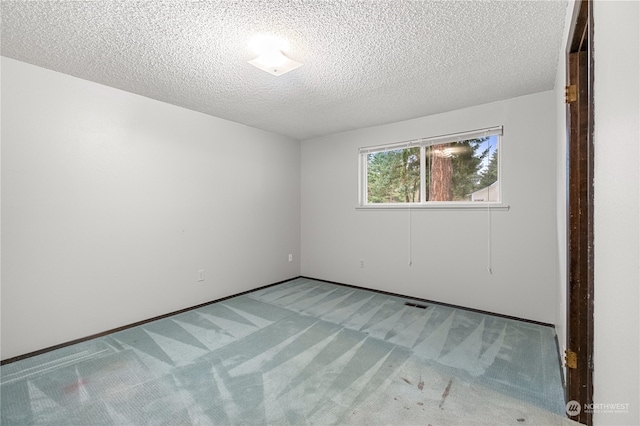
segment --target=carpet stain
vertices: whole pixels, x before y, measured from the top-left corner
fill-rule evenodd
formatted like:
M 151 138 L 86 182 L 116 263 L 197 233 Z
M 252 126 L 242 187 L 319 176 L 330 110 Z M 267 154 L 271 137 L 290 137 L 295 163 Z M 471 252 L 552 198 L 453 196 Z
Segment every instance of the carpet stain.
M 421 377 L 421 375 L 417 386 L 419 390 L 421 390 L 422 391 L 424 387 L 424 382 Z
M 86 380 L 82 379 L 81 379 L 75 383 L 69 385 L 65 387 L 64 388 L 64 393 L 68 394 L 71 393 L 78 392 L 81 386 L 83 386 L 87 384 Z
M 453 379 L 451 377 L 442 395 L 442 397 L 441 401 L 439 405 L 439 408 L 442 409 L 446 399 L 449 395 Z

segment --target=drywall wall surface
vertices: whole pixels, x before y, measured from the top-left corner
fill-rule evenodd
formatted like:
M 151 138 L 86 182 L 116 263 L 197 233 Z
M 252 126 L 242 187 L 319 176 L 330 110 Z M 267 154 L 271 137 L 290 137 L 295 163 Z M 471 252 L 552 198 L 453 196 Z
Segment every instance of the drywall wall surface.
M 640 2 L 593 2 L 595 52 L 594 91 L 594 141 L 595 149 L 594 172 L 594 338 L 595 342 L 594 361 L 594 403 L 599 404 L 629 404 L 626 410 L 595 409 L 594 420 L 595 425 L 640 425 L 640 319 L 639 315 L 640 251 L 640 87 L 638 77 L 640 73 L 639 42 Z
M 557 254 L 555 205 L 556 163 L 555 93 L 551 91 L 427 117 L 302 141 L 302 275 L 403 294 L 550 323 L 555 321 L 557 278 Z M 502 171 L 503 199 L 510 207 L 510 211 L 492 211 L 491 216 L 492 275 L 488 273 L 488 212 L 451 210 L 358 210 L 358 148 L 489 127 L 503 124 Z M 408 263 L 411 250 L 412 266 Z
M 265 285 L 299 276 L 300 182 L 300 147 L 297 141 L 2 57 L 2 359 L 12 357 Z M 198 270 L 205 269 L 205 281 L 198 281 Z

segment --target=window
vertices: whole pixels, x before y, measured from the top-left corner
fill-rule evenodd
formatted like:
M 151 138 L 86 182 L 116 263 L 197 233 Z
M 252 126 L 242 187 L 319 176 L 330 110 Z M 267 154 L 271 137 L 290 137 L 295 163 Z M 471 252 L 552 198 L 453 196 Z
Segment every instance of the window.
M 360 206 L 366 207 L 389 206 L 403 206 L 472 205 L 477 202 L 488 203 L 501 203 L 500 176 L 500 146 L 502 126 L 483 130 L 461 133 L 360 149 Z

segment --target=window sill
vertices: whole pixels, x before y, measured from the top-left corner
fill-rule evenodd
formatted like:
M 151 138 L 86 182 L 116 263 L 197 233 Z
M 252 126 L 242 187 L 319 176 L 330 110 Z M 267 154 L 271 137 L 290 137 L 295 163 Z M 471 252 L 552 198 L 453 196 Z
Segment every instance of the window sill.
M 510 210 L 510 206 L 503 203 L 483 203 L 479 202 L 475 203 L 468 203 L 456 202 L 452 203 L 448 202 L 434 202 L 427 204 L 369 204 L 356 206 L 356 210 L 429 210 L 479 210 L 486 211 L 487 209 L 499 211 L 506 211 Z

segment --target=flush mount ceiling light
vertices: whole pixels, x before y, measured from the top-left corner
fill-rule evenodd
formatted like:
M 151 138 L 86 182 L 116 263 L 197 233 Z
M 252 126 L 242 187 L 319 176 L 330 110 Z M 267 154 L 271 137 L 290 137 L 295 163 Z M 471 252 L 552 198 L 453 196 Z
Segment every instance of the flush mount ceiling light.
M 263 35 L 255 38 L 250 41 L 249 45 L 259 56 L 255 59 L 249 61 L 249 63 L 275 76 L 280 76 L 301 66 L 302 64 L 292 60 L 282 52 L 288 48 L 288 43 L 277 37 L 269 35 Z

